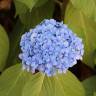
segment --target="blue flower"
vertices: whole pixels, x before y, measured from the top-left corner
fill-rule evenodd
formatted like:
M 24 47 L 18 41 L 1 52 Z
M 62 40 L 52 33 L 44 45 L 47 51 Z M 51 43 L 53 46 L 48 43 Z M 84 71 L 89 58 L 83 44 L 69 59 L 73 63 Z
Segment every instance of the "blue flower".
M 48 76 L 52 76 L 56 74 L 56 72 L 60 73 L 64 73 L 69 69 L 67 68 L 71 67 L 77 63 L 77 60 L 82 60 L 82 57 L 84 53 L 84 46 L 82 42 L 82 39 L 76 36 L 67 26 L 68 25 L 63 24 L 63 22 L 58 22 L 53 19 L 47 20 L 47 19 L 43 21 L 33 29 L 32 29 L 28 32 L 27 32 L 23 35 L 22 35 L 20 44 L 21 50 L 22 51 L 19 55 L 19 57 L 22 61 L 22 65 L 25 70 L 30 71 L 33 73 L 37 70 L 44 73 Z

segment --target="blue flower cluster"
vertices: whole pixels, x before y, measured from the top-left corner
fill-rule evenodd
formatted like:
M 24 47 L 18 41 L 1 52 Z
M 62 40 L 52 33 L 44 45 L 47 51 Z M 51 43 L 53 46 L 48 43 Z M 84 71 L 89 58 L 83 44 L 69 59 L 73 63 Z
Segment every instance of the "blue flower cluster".
M 78 60 L 82 59 L 82 57 L 84 53 L 84 47 L 82 43 L 82 39 L 81 39 L 74 34 L 67 26 L 68 25 L 63 24 L 63 22 L 57 22 L 56 20 L 52 19 L 48 20 L 46 19 L 43 21 L 33 29 L 32 29 L 28 32 L 27 32 L 23 35 L 22 36 L 20 44 L 22 53 L 20 53 L 19 57 L 22 61 L 23 68 L 27 70 L 28 71 L 32 71 L 30 72 L 35 73 L 36 70 L 40 71 L 44 73 L 48 76 L 52 76 L 56 74 L 56 72 L 60 73 L 64 73 L 69 69 L 67 68 L 71 67 L 77 63 L 77 59 Z

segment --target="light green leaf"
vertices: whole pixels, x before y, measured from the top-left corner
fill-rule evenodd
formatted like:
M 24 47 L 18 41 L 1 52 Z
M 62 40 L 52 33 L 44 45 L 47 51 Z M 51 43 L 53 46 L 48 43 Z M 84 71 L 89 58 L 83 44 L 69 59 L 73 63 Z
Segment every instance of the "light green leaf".
M 18 4 L 21 3 L 27 6 L 30 10 L 34 7 L 37 7 L 42 5 L 48 0 L 15 0 L 13 1 L 18 2 Z M 19 5 L 17 5 L 17 6 L 18 6 Z M 23 11 L 23 8 L 22 9 Z
M 95 91 L 96 93 L 96 76 L 94 76 L 92 77 L 87 79 L 83 81 L 83 84 L 85 88 L 86 92 L 86 96 L 93 96 L 94 94 Z
M 94 57 L 94 61 L 96 67 L 96 50 L 95 48 Z
M 45 76 L 43 73 L 39 73 L 41 72 L 32 75 L 32 73 L 31 72 L 27 72 L 23 70 L 22 71 L 21 64 L 16 64 L 18 65 L 15 65 L 11 67 L 4 71 L 0 77 L 0 96 L 76 96 L 74 95 L 79 96 L 84 96 L 84 90 L 82 85 L 79 81 L 72 73 L 68 71 L 66 74 L 61 74 L 63 75 L 57 74 L 56 76 L 50 77 Z
M 22 90 L 24 86 L 26 83 L 27 81 L 28 83 L 29 78 L 30 80 L 31 74 L 26 72 L 21 69 L 21 65 L 19 64 L 16 65 L 11 67 L 6 70 L 0 77 L 0 96 L 22 96 Z
M 34 78 L 32 78 L 32 80 L 27 83 L 26 84 L 24 87 L 22 96 L 84 96 L 84 90 L 81 84 L 77 79 L 72 73 L 68 71 L 66 74 L 62 74 L 62 75 L 59 74 L 53 77 L 48 77 L 43 75 L 37 74 L 37 77 L 36 74 Z
M 5 65 L 8 54 L 9 48 L 9 42 L 8 37 L 3 27 L 0 25 L 0 71 L 2 71 Z
M 96 0 L 71 0 L 71 1 L 74 6 L 75 7 L 79 9 L 79 11 L 80 9 L 82 13 L 83 12 L 86 16 L 90 17 L 94 20 L 96 20 Z
M 96 96 L 96 92 L 95 91 L 94 96 Z
M 85 16 L 82 12 L 73 7 L 71 3 L 69 3 L 69 4 L 66 11 L 65 18 L 65 23 L 69 24 L 68 25 L 73 31 L 74 32 L 83 39 L 84 45 L 85 47 L 84 60 L 85 63 L 92 67 L 94 67 L 94 57 L 95 59 L 94 53 L 96 49 L 96 23 L 90 19 L 86 17 Z

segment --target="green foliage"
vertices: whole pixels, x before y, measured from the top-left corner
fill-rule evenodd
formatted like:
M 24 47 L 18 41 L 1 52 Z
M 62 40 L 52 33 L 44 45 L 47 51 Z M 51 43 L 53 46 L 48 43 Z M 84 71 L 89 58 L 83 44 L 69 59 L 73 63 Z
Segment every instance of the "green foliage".
M 29 80 L 31 75 L 26 73 L 27 72 L 22 71 L 21 69 L 21 65 L 19 64 L 17 65 L 16 65 L 8 69 L 1 75 L 0 80 L 0 96 L 22 96 L 22 91 L 24 86 L 27 81 L 28 83 L 28 79 Z
M 96 0 L 70 0 L 75 8 L 77 8 L 87 16 L 96 21 Z
M 21 69 L 21 65 L 19 64 L 15 65 L 14 66 L 9 68 L 1 75 L 0 80 L 0 96 L 75 96 L 73 95 L 80 96 L 84 96 L 84 90 L 81 84 L 75 76 L 70 72 L 69 71 L 65 74 L 59 75 L 59 74 L 56 76 L 52 77 L 48 77 L 43 74 L 39 73 L 31 75 L 33 74 L 31 73 L 27 73 L 29 72 L 24 71 Z
M 73 95 L 80 96 L 84 96 L 84 90 L 81 84 L 77 79 L 71 72 L 67 72 L 67 74 L 65 74 L 59 75 L 59 74 L 53 77 L 48 77 L 43 75 L 39 75 L 39 73 L 37 77 L 32 78 L 32 80 L 25 85 L 23 92 L 23 96 L 75 96 Z M 30 90 L 27 90 L 28 89 Z
M 94 60 L 95 56 L 94 53 L 96 49 L 96 23 L 90 19 L 85 16 L 82 12 L 83 11 L 80 11 L 75 8 L 74 7 L 70 2 L 66 10 L 65 19 L 65 24 L 66 22 L 73 31 L 74 32 L 83 39 L 85 49 L 84 58 L 84 62 L 88 65 L 92 67 L 94 67 Z
M 18 1 L 18 4 L 21 3 L 27 6 L 30 9 L 30 12 L 32 10 L 33 7 L 37 7 L 43 5 L 45 2 L 49 0 L 42 0 L 41 2 L 40 0 L 14 0 L 14 1 L 17 4 Z M 23 7 L 21 7 L 23 11 Z M 19 6 L 17 5 L 17 6 Z M 18 7 L 17 7 L 18 8 Z M 19 8 L 20 8 L 20 7 Z
M 94 96 L 96 96 L 96 92 L 95 91 Z
M 86 90 L 86 96 L 93 96 L 94 92 L 96 92 L 96 76 L 92 76 L 94 77 L 91 77 L 83 81 L 83 84 Z
M 46 18 L 52 18 L 54 7 L 54 2 L 52 1 L 47 1 L 47 2 L 43 4 L 43 3 L 42 1 L 42 6 L 37 7 L 33 8 L 31 12 L 29 11 L 27 5 L 26 7 L 23 3 L 19 3 L 18 1 L 15 2 L 17 10 L 17 15 L 18 13 L 20 18 L 15 25 L 12 33 L 10 33 L 10 51 L 8 59 L 7 63 L 8 62 L 7 66 L 9 66 L 17 63 L 18 61 L 18 56 L 20 52 L 19 47 L 20 40 L 21 36 L 24 32 L 29 31 L 30 28 L 32 28 L 38 24 L 43 20 Z
M 14 0 L 15 5 L 16 9 L 16 15 L 20 15 L 25 14 L 28 10 L 29 12 L 29 8 L 24 4 L 23 3 L 16 0 Z
M 35 7 L 30 11 L 32 12 L 28 11 L 24 14 L 21 14 L 20 17 L 22 23 L 28 27 L 31 28 L 34 26 L 35 26 L 41 22 L 43 20 L 47 18 L 48 20 L 48 18 L 52 18 L 53 13 L 54 9 L 54 2 L 49 0 L 49 1 L 46 2 L 46 3 L 39 7 Z
M 39 0 L 38 1 L 35 6 L 36 7 L 44 6 L 42 5 L 44 4 L 48 1 L 50 2 L 54 0 Z
M 18 56 L 20 52 L 19 47 L 18 48 L 20 41 L 21 35 L 26 31 L 26 27 L 22 24 L 20 20 L 19 19 L 14 27 L 13 31 L 14 32 L 10 33 L 10 49 L 8 58 L 6 67 L 10 66 L 17 63 L 18 61 L 19 63 Z M 14 38 L 13 39 L 13 37 L 14 37 Z M 14 54 L 13 55 L 13 53 L 14 53 Z
M 0 71 L 2 71 L 5 65 L 8 54 L 9 48 L 9 42 L 8 37 L 3 27 L 0 25 Z

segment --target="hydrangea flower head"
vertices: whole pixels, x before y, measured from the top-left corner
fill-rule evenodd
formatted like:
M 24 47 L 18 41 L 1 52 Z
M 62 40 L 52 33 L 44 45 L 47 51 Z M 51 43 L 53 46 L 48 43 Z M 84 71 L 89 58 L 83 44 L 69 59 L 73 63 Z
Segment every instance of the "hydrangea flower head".
M 68 25 L 63 24 L 63 22 L 57 22 L 57 21 L 53 19 L 47 20 L 49 19 L 46 19 L 43 21 L 33 29 L 30 29 L 30 31 L 25 33 L 26 34 L 22 35 L 20 44 L 22 53 L 20 53 L 19 57 L 22 61 L 23 68 L 27 70 L 27 71 L 31 71 L 33 74 L 37 70 L 44 73 L 48 76 L 52 76 L 56 74 L 57 72 L 60 73 L 64 73 L 69 69 L 67 68 L 71 67 L 77 63 L 77 59 L 78 60 L 82 59 L 82 57 L 84 53 L 84 47 L 82 41 L 83 40 L 75 35 L 67 26 Z

